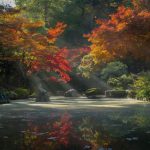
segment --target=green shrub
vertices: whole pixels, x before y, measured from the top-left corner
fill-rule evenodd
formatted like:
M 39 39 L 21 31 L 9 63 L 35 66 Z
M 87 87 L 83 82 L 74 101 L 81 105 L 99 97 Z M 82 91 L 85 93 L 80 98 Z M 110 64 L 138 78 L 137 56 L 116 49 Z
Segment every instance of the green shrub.
M 134 76 L 132 75 L 124 75 L 126 74 L 123 75 L 119 77 L 113 78 L 109 78 L 108 82 L 106 83 L 114 89 L 119 90 L 125 90 L 130 88 L 134 81 Z
M 123 98 L 127 97 L 127 91 L 125 90 L 107 90 L 105 93 L 106 97 L 115 98 Z
M 18 97 L 17 93 L 13 91 L 9 91 L 8 93 L 8 97 L 12 100 L 14 100 L 18 98 Z
M 150 100 L 150 72 L 146 72 L 148 73 L 144 73 L 142 74 L 136 79 L 134 84 L 133 87 L 136 94 L 136 97 L 137 99 Z
M 108 85 L 114 89 L 118 89 L 118 88 L 123 90 L 123 88 L 121 86 L 120 80 L 117 78 L 109 78 L 109 79 L 107 83 Z
M 102 90 L 97 88 L 91 88 L 87 90 L 86 90 L 85 94 L 87 97 L 90 96 L 101 95 L 102 94 Z
M 15 91 L 16 95 L 17 93 L 17 98 L 19 99 L 24 98 L 28 98 L 30 93 L 28 89 L 21 88 L 17 88 Z
M 111 62 L 107 64 L 105 68 L 103 68 L 100 74 L 101 78 L 102 79 L 106 81 L 110 78 L 117 77 L 122 76 L 120 75 L 127 74 L 128 73 L 127 68 L 128 68 L 126 64 L 123 64 L 123 63 L 119 61 L 114 61 L 116 62 Z

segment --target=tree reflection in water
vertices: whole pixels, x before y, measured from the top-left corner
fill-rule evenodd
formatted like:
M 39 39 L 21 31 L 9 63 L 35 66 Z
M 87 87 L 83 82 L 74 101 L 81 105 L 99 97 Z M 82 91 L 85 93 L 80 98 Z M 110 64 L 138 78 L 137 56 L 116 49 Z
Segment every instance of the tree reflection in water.
M 88 118 L 83 118 L 82 121 L 77 123 L 72 121 L 73 120 L 71 116 L 67 113 L 64 113 L 58 120 L 53 122 L 54 123 L 49 123 L 43 126 L 36 126 L 32 123 L 31 122 L 28 129 L 24 134 L 24 141 L 23 148 L 21 149 L 27 150 L 25 149 L 44 150 L 64 150 L 62 149 L 69 150 L 84 150 L 82 149 L 89 150 L 96 150 L 100 147 L 105 147 L 106 149 L 109 147 L 110 143 L 109 135 L 105 134 L 103 133 L 105 132 L 94 128 L 90 119 Z
M 25 150 L 108 150 L 112 150 L 110 149 L 117 150 L 140 150 L 146 148 L 143 150 L 150 150 L 146 149 L 150 146 L 149 139 L 150 141 L 150 132 L 149 134 L 150 129 L 149 124 L 150 126 L 150 121 L 149 117 L 141 113 L 136 113 L 130 116 L 126 116 L 122 117 L 124 113 L 117 114 L 113 113 L 107 117 L 103 113 L 103 119 L 101 115 L 98 117 L 84 117 L 82 114 L 79 118 L 66 113 L 62 115 L 55 115 L 54 117 L 50 117 L 51 119 L 47 124 L 41 125 L 39 120 L 38 124 L 34 122 L 28 124 L 28 129 L 25 131 L 22 149 Z M 88 116 L 87 113 L 85 116 Z

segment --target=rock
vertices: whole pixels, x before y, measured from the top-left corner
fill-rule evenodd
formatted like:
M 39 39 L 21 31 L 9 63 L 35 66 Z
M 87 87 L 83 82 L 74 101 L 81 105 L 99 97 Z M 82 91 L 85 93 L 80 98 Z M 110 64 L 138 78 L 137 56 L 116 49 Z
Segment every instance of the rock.
M 39 102 L 49 102 L 49 96 L 48 92 L 44 89 L 43 88 L 39 88 L 38 93 L 37 91 L 37 96 L 36 101 Z
M 79 96 L 78 92 L 74 89 L 70 89 L 64 93 L 64 96 L 67 97 L 78 97 Z

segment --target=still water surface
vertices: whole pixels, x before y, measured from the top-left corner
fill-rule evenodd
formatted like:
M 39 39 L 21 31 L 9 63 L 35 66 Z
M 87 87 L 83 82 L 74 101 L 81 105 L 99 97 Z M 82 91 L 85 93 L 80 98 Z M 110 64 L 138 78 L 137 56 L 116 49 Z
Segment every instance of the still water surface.
M 15 101 L 10 104 L 0 105 L 0 150 L 64 150 L 82 150 L 86 149 L 97 150 L 150 150 L 150 103 L 132 100 L 106 99 L 102 99 L 90 100 L 85 98 L 71 99 L 66 99 L 62 97 L 52 97 L 51 103 L 36 103 L 32 100 L 28 101 L 27 100 L 21 101 Z

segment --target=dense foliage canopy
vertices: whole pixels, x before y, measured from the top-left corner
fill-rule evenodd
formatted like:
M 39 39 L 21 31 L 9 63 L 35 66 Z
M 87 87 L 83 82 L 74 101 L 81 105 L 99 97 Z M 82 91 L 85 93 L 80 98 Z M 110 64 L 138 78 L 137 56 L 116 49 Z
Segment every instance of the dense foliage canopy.
M 60 22 L 58 22 L 54 28 L 50 28 L 48 29 L 44 27 L 44 23 L 39 21 L 37 22 L 32 22 L 27 19 L 20 16 L 13 10 L 9 12 L 4 12 L 0 14 L 0 40 L 1 52 L 0 50 L 1 56 L 0 55 L 1 61 L 5 60 L 18 61 L 26 65 L 26 70 L 30 73 L 34 73 L 42 71 L 51 72 L 55 73 L 55 77 L 65 81 L 69 81 L 70 79 L 67 73 L 71 70 L 67 60 L 63 49 L 61 49 L 55 45 L 55 42 L 58 36 L 63 32 L 66 25 Z
M 16 2 L 17 6 L 22 8 L 25 15 L 33 20 L 43 20 L 46 24 L 48 26 L 52 25 L 52 26 L 58 21 L 65 22 L 68 26 L 65 31 L 62 37 L 59 41 L 59 44 L 65 46 L 72 48 L 82 47 L 84 45 L 82 44 L 87 44 L 86 38 L 85 40 L 82 35 L 89 32 L 94 28 L 95 24 L 95 20 L 98 18 L 108 18 L 109 14 L 115 11 L 119 4 L 120 5 L 123 0 L 35 0 L 16 0 Z
M 104 20 L 97 20 L 98 27 L 94 28 L 91 34 L 85 35 L 87 36 L 89 41 L 92 43 L 91 48 L 91 52 L 90 54 L 93 58 L 95 63 L 98 64 L 104 63 L 108 62 L 117 58 L 121 59 L 130 55 L 137 59 L 142 59 L 146 61 L 150 61 L 150 49 L 149 51 L 150 43 L 150 14 L 149 10 L 145 9 L 133 9 L 128 7 L 122 6 L 120 6 L 117 12 L 111 15 L 110 14 L 110 19 Z

